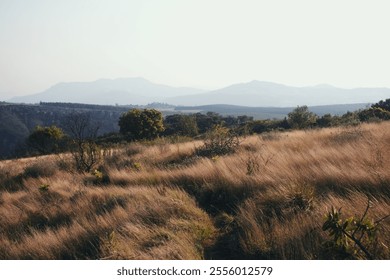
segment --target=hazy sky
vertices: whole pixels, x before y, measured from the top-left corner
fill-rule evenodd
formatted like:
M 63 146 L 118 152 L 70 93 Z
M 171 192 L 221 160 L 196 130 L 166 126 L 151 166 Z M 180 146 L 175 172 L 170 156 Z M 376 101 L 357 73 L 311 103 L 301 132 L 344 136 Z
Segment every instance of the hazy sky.
M 136 77 L 140 76 L 155 82 L 176 86 L 188 86 L 213 89 L 234 83 L 255 80 L 269 81 L 299 86 L 327 83 L 346 88 L 365 86 L 390 87 L 390 0 L 242 0 L 81 0 L 0 0 L 0 100 L 16 95 L 29 94 L 43 91 L 57 82 L 91 81 L 102 78 Z

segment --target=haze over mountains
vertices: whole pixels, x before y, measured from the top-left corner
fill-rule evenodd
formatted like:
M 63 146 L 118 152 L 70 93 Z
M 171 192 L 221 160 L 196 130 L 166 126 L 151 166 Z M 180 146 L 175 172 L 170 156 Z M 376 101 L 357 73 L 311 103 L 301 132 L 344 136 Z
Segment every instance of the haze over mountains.
M 9 100 L 10 102 L 21 103 L 39 103 L 40 101 L 47 102 L 65 102 L 104 105 L 111 105 L 118 104 L 125 105 L 129 104 L 140 105 L 144 105 L 153 102 L 160 101 L 165 98 L 186 95 L 202 94 L 203 90 L 183 87 L 174 87 L 152 83 L 145 79 L 137 77 L 137 78 L 101 79 L 91 82 L 81 82 L 59 83 L 40 93 L 26 96 L 16 97 Z
M 195 106 L 214 104 L 223 104 L 256 107 L 294 107 L 298 105 L 305 105 L 312 106 L 342 104 L 373 103 L 390 97 L 390 88 L 366 88 L 346 89 L 338 88 L 328 85 L 322 85 L 306 87 L 294 87 L 270 82 L 254 81 L 236 84 L 213 91 L 205 91 L 200 89 L 181 87 L 174 87 L 156 84 L 142 78 L 122 78 L 113 80 L 107 79 L 102 79 L 92 82 L 59 83 L 41 93 L 25 96 L 11 98 L 9 102 L 22 103 L 57 102 L 65 102 L 108 105 L 118 104 L 123 105 L 131 104 L 138 105 L 143 105 L 154 102 L 162 102 L 174 105 Z

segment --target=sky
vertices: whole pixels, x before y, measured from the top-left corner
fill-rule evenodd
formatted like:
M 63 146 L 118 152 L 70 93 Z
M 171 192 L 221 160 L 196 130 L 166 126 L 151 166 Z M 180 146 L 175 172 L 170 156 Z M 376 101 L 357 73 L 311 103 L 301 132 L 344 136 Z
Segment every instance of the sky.
M 174 86 L 185 86 L 206 89 L 215 89 L 238 83 L 256 80 L 275 82 L 293 86 L 304 86 L 327 84 L 345 88 L 364 87 L 390 87 L 390 16 L 390 1 L 386 0 L 213 0 L 19 0 L 0 0 L 0 100 L 19 95 L 25 95 L 40 92 L 59 82 L 92 81 L 103 78 L 143 77 L 153 82 Z

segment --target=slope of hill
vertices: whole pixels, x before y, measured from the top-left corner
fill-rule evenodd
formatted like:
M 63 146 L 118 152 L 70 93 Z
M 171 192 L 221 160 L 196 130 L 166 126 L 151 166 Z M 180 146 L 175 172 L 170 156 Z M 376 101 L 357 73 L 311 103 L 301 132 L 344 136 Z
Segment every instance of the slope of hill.
M 8 101 L 18 103 L 39 103 L 40 101 L 47 102 L 66 102 L 91 104 L 110 105 L 119 104 L 123 105 L 132 104 L 142 105 L 161 100 L 161 97 L 169 97 L 193 94 L 201 93 L 203 90 L 181 87 L 173 87 L 155 84 L 142 78 L 122 78 L 113 80 L 107 79 L 102 79 L 91 82 L 60 83 L 40 93 L 21 97 L 14 97 Z
M 258 107 L 293 107 L 305 105 L 312 106 L 340 104 L 369 103 L 375 102 L 379 100 L 390 98 L 390 89 L 386 88 L 367 88 L 345 89 L 338 88 L 326 85 L 322 85 L 311 87 L 292 87 L 274 83 L 257 81 L 253 81 L 248 83 L 241 83 L 217 90 L 204 93 L 187 96 L 179 96 L 171 98 L 167 98 L 164 100 L 170 104 L 188 106 L 195 106 L 213 104 L 224 104 L 245 106 Z
M 341 219 L 362 216 L 366 210 L 368 197 L 372 203 L 365 215 L 365 221 L 378 221 L 390 213 L 389 187 L 390 181 L 390 121 L 353 127 L 335 128 L 307 131 L 295 131 L 242 138 L 236 153 L 212 159 L 196 156 L 196 150 L 203 142 L 139 144 L 131 143 L 106 153 L 100 164 L 99 171 L 92 174 L 76 172 L 71 156 L 63 155 L 0 161 L 0 259 L 269 259 L 367 259 L 366 254 L 349 239 L 347 247 L 342 250 L 331 242 L 334 238 L 322 229 L 324 217 L 333 206 L 336 210 L 342 207 Z M 363 235 L 359 240 L 374 259 L 390 259 L 390 219 L 384 219 L 370 239 Z

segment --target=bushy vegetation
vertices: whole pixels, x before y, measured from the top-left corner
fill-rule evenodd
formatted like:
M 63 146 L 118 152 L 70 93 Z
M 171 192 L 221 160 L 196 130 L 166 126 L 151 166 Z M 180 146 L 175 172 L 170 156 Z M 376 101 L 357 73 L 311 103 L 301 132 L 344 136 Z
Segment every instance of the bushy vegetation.
M 63 131 L 59 128 L 53 125 L 48 127 L 37 126 L 34 130 L 29 136 L 27 140 L 28 146 L 35 150 L 40 154 L 45 154 L 56 153 L 64 150 L 65 142 L 65 135 Z
M 203 145 L 196 149 L 196 154 L 199 156 L 213 157 L 230 154 L 235 152 L 239 145 L 239 139 L 237 135 L 230 131 L 226 128 L 219 126 L 215 126 L 210 132 L 206 134 L 206 138 Z
M 154 139 L 159 136 L 160 133 L 164 131 L 163 118 L 161 112 L 154 109 L 142 109 L 144 110 L 137 109 L 133 109 L 125 113 L 121 116 L 118 123 L 120 128 L 120 133 L 124 135 L 128 140 L 137 140 L 148 139 L 146 140 Z

